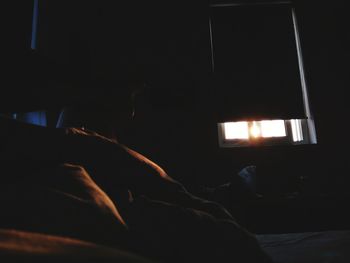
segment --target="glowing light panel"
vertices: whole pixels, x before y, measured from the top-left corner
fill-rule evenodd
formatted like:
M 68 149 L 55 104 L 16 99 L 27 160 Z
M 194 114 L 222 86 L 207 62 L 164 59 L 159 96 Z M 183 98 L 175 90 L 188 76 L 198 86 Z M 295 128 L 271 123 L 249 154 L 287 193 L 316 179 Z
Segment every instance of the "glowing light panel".
M 284 120 L 271 120 L 267 121 L 260 121 L 261 132 L 261 136 L 265 138 L 274 137 L 285 137 L 286 135 L 285 123 Z
M 254 121 L 251 124 L 250 133 L 252 137 L 256 138 L 261 137 L 261 131 L 260 124 L 258 122 Z
M 243 122 L 245 121 L 241 122 L 234 122 L 224 123 L 224 127 L 225 139 L 249 139 L 249 133 L 248 122 Z
M 281 137 L 285 137 L 286 133 L 285 120 L 264 120 L 262 121 L 249 121 L 234 122 L 224 123 L 225 139 L 249 139 L 260 138 Z

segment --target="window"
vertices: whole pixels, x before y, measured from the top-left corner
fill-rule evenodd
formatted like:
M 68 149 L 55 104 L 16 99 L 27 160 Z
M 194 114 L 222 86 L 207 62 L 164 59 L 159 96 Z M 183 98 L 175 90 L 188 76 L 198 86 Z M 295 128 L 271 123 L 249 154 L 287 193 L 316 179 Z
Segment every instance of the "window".
M 259 145 L 294 145 L 310 143 L 310 139 L 307 132 L 307 121 L 304 119 L 292 119 L 290 120 L 270 120 L 250 121 L 228 122 L 219 124 L 219 139 L 221 147 L 254 146 Z
M 297 22 L 295 11 L 291 3 L 287 2 L 255 3 L 250 2 L 249 4 L 238 3 L 230 4 L 213 4 L 210 20 L 210 26 L 213 72 L 222 79 L 225 86 L 221 93 L 222 107 L 219 111 L 219 139 L 221 147 L 252 146 L 250 145 L 302 144 L 317 143 L 315 127 L 312 113 L 310 109 Z
M 19 121 L 22 122 L 45 127 L 47 126 L 47 119 L 46 112 L 44 111 L 36 111 L 34 112 L 16 113 L 12 114 L 11 118 Z

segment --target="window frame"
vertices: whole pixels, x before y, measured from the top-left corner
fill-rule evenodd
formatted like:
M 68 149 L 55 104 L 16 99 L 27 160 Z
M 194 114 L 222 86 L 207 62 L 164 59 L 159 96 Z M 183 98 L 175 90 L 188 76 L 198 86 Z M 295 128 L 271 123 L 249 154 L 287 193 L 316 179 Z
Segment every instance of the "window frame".
M 304 140 L 295 142 L 292 135 L 292 129 L 290 120 L 285 120 L 286 136 L 284 137 L 280 137 L 262 138 L 257 140 L 235 139 L 226 139 L 225 134 L 224 123 L 218 123 L 218 131 L 219 147 L 239 147 L 256 146 L 285 145 L 315 144 L 317 144 L 317 137 L 314 119 L 310 105 L 306 80 L 305 75 L 302 51 L 296 12 L 293 3 L 290 1 L 271 1 L 260 2 L 248 2 L 244 3 L 239 1 L 234 2 L 214 3 L 210 4 L 210 8 L 219 7 L 247 6 L 258 5 L 289 5 L 293 23 L 296 45 L 296 49 L 298 60 L 301 82 L 304 109 L 306 118 L 304 119 L 300 119 L 301 123 L 301 129 Z M 215 67 L 214 58 L 213 37 L 212 30 L 212 24 L 211 17 L 209 17 L 209 27 L 211 50 L 211 61 L 212 71 L 214 72 Z M 253 120 L 257 122 L 261 120 Z

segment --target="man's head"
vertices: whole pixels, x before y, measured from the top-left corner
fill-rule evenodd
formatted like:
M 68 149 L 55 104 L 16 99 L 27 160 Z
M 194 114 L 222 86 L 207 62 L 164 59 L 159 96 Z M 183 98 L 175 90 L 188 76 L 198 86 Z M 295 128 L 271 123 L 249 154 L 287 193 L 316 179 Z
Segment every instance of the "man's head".
M 138 86 L 129 86 L 124 83 L 123 86 L 88 88 L 85 91 L 81 89 L 81 98 L 76 101 L 64 108 L 61 120 L 61 126 L 66 127 L 83 127 L 87 129 L 95 131 L 100 134 L 110 138 L 117 139 L 124 137 L 130 125 L 134 114 L 133 95 Z

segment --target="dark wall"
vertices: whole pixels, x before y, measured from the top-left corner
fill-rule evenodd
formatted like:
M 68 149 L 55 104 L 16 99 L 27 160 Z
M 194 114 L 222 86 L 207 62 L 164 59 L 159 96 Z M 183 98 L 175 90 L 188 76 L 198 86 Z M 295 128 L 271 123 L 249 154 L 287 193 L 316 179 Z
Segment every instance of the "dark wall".
M 346 102 L 345 89 L 349 82 L 347 74 L 347 58 L 349 54 L 348 43 L 349 45 L 349 35 L 347 27 L 348 20 L 344 1 L 335 1 L 334 4 L 300 4 L 297 8 L 299 15 L 302 42 L 307 80 L 309 85 L 310 97 L 315 115 L 317 127 L 319 131 L 319 142 L 322 144 L 338 146 L 343 144 L 341 133 L 342 133 L 341 122 L 346 119 Z
M 311 105 L 315 116 L 316 127 L 318 135 L 318 140 L 317 151 L 313 160 L 314 165 L 319 173 L 323 176 L 325 185 L 334 186 L 334 190 L 339 189 L 346 191 L 348 186 L 349 180 L 346 175 L 349 166 L 347 161 L 346 154 L 349 145 L 344 136 L 344 122 L 347 118 L 348 109 L 346 100 L 347 98 L 345 91 L 349 84 L 347 60 L 349 56 L 349 32 L 347 28 L 349 20 L 345 5 L 345 1 L 335 1 L 331 3 L 303 3 L 297 4 L 296 9 L 299 15 L 300 29 L 304 58 L 306 74 L 309 89 Z
M 110 1 L 42 1 L 38 48 L 45 55 L 64 63 L 68 63 L 75 73 L 75 79 L 82 87 L 92 85 L 97 93 L 80 91 L 66 94 L 75 98 L 75 102 L 87 102 L 86 98 L 97 98 L 96 109 L 102 105 L 109 111 L 119 111 L 118 104 L 119 91 L 128 87 L 128 83 L 135 85 L 145 82 L 153 89 L 153 94 L 138 98 L 136 119 L 122 135 L 120 140 L 140 151 L 161 164 L 173 176 L 189 184 L 218 184 L 226 181 L 245 165 L 254 164 L 258 166 L 259 179 L 264 190 L 268 192 L 291 191 L 295 189 L 301 175 L 309 175 L 309 190 L 330 189 L 346 189 L 349 183 L 346 174 L 348 163 L 343 151 L 348 149 L 342 135 L 345 131 L 346 111 L 345 90 L 349 82 L 347 74 L 347 63 L 349 34 L 347 28 L 345 3 L 340 1 L 329 3 L 297 3 L 296 8 L 298 16 L 307 79 L 312 109 L 314 113 L 319 144 L 306 146 L 221 149 L 218 145 L 216 118 L 213 113 L 220 105 L 212 100 L 211 93 L 215 88 L 210 83 L 210 49 L 208 21 L 208 5 L 201 3 L 189 4 L 181 1 L 170 5 L 154 2 L 145 4 L 141 2 L 130 6 Z M 102 110 L 95 118 L 110 123 L 116 122 L 112 114 L 106 116 Z M 116 91 L 111 93 L 108 89 Z

